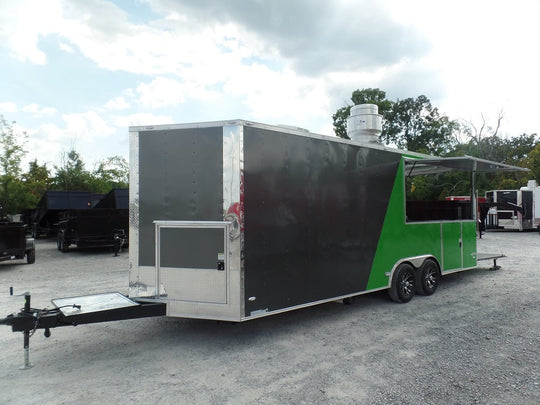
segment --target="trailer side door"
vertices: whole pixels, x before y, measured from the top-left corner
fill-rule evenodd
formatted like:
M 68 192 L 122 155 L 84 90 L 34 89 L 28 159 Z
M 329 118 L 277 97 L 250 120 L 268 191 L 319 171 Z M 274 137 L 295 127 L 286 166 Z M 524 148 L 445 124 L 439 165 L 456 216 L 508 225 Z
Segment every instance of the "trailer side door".
M 442 232 L 443 260 L 443 271 L 446 271 L 463 268 L 463 249 L 462 226 L 461 222 L 442 222 Z

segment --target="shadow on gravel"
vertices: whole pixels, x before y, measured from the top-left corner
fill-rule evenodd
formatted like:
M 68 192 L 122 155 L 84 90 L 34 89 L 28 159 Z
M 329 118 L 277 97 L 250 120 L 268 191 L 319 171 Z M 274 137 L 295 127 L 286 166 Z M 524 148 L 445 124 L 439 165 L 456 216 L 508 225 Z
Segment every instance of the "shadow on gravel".
M 84 257 L 91 256 L 101 256 L 114 255 L 113 247 L 94 247 L 84 248 L 70 247 L 67 252 L 58 252 L 64 255 L 76 255 Z M 128 255 L 128 249 L 126 248 L 118 253 L 118 256 L 124 255 Z
M 21 260 L 8 261 L 0 262 L 0 271 L 8 270 L 12 269 L 17 268 L 20 266 L 27 266 L 32 267 L 33 264 L 28 264 L 25 259 L 19 259 Z

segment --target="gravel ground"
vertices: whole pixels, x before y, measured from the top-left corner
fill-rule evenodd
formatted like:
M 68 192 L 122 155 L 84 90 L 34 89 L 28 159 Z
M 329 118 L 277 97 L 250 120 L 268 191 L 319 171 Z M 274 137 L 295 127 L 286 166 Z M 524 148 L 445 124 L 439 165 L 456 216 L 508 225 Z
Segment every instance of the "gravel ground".
M 539 233 L 489 232 L 478 243 L 480 252 L 503 253 L 508 257 L 499 260 L 502 270 L 490 272 L 486 261 L 480 269 L 444 276 L 437 292 L 431 297 L 416 296 L 409 304 L 394 304 L 384 291 L 362 296 L 349 306 L 331 303 L 239 324 L 160 317 L 54 329 L 47 340 L 40 329 L 31 339 L 30 358 L 35 367 L 28 370 L 18 370 L 23 361 L 22 335 L 0 325 L 0 403 L 19 404 L 168 403 L 300 404 L 540 404 L 539 354 L 540 318 L 538 309 L 540 246 Z M 51 307 L 49 299 L 112 291 L 127 293 L 128 275 L 128 253 L 115 258 L 110 251 L 75 251 L 64 254 L 56 250 L 55 241 L 37 240 L 37 263 L 5 262 L 0 264 L 0 318 L 22 307 L 22 297 L 9 297 L 9 286 L 14 286 L 16 293 L 31 291 L 33 307 Z

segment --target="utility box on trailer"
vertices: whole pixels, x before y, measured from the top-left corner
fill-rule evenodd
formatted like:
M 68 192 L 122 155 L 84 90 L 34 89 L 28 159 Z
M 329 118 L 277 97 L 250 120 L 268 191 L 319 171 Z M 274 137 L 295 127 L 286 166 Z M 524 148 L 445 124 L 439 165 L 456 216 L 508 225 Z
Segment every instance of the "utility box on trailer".
M 419 292 L 431 293 L 442 274 L 477 267 L 475 208 L 470 201 L 407 202 L 405 179 L 411 176 L 452 170 L 477 171 L 515 170 L 511 167 L 472 158 L 435 158 L 385 147 L 372 142 L 365 143 L 309 133 L 303 130 L 236 120 L 204 123 L 130 128 L 130 266 L 129 297 L 135 300 L 166 303 L 168 316 L 240 321 L 388 288 L 398 301 L 409 300 L 407 288 L 416 285 Z

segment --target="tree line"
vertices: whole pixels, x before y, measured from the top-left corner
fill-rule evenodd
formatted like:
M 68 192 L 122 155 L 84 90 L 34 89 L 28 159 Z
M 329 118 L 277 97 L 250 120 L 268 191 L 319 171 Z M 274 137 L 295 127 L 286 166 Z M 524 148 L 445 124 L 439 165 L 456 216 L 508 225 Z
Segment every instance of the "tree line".
M 484 191 L 495 189 L 518 189 L 530 179 L 540 180 L 540 142 L 535 134 L 525 134 L 509 137 L 500 136 L 499 129 L 504 114 L 500 113 L 495 123 L 487 123 L 483 117 L 480 123 L 454 121 L 439 111 L 424 94 L 414 98 L 391 100 L 386 97 L 386 93 L 376 87 L 352 91 L 351 104 L 340 108 L 332 115 L 335 135 L 348 139 L 346 121 L 353 105 L 369 103 L 376 104 L 384 120 L 380 140 L 383 144 L 396 146 L 404 150 L 443 157 L 462 156 L 466 155 L 531 169 L 528 173 L 485 174 L 477 176 L 477 187 L 481 196 Z M 0 204 L 3 214 L 17 214 L 26 209 L 34 208 L 45 191 L 49 190 L 70 191 L 88 191 L 100 194 L 107 193 L 113 188 L 128 187 L 129 164 L 122 156 L 109 157 L 101 161 L 91 170 L 87 169 L 80 154 L 74 149 L 61 155 L 61 163 L 50 168 L 45 164 L 39 164 L 36 159 L 30 163 L 27 171 L 22 170 L 21 163 L 27 152 L 25 148 L 27 133 L 16 133 L 13 124 L 0 115 Z M 440 174 L 437 178 L 416 176 L 408 186 L 415 199 L 440 198 L 445 195 L 458 195 L 468 193 L 468 175 L 463 173 Z
M 540 182 L 540 142 L 535 134 L 525 134 L 509 137 L 501 136 L 499 132 L 504 113 L 500 112 L 495 123 L 488 123 L 483 116 L 479 123 L 465 122 L 451 119 L 434 107 L 426 96 L 422 95 L 415 98 L 391 100 L 387 98 L 385 92 L 375 87 L 353 91 L 351 98 L 352 104 L 339 108 L 333 116 L 334 131 L 337 136 L 348 139 L 346 124 L 352 106 L 360 104 L 376 104 L 384 120 L 380 140 L 384 145 L 394 145 L 401 149 L 442 157 L 470 156 L 526 168 L 531 172 L 508 172 L 496 174 L 478 174 L 476 184 L 481 197 L 485 191 L 499 189 L 518 189 L 526 184 L 529 179 L 535 179 Z M 410 180 L 408 190 L 410 197 L 418 200 L 442 198 L 447 195 L 467 195 L 469 191 L 468 173 L 453 172 L 436 176 L 417 176 Z
M 128 163 L 125 158 L 118 156 L 109 157 L 97 163 L 92 171 L 87 169 L 80 154 L 73 147 L 69 152 L 61 154 L 60 164 L 49 168 L 46 163 L 40 165 L 36 159 L 30 162 L 27 171 L 22 171 L 21 162 L 27 154 L 25 147 L 28 135 L 24 132 L 17 133 L 14 128 L 15 122 L 9 122 L 0 114 L 0 215 L 11 215 L 20 213 L 26 209 L 34 209 L 46 190 L 71 191 L 87 191 L 99 194 L 104 194 L 115 188 L 128 188 L 129 181 L 128 177 L 129 171 Z

